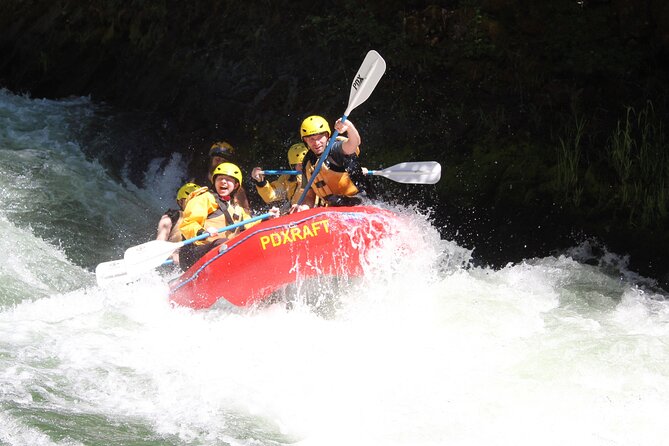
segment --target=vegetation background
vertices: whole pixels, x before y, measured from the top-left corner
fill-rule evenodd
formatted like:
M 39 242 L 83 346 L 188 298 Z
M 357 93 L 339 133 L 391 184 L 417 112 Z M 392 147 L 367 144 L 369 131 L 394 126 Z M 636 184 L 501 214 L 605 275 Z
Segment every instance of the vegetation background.
M 630 267 L 669 286 L 669 156 L 666 131 L 669 70 L 669 3 L 658 0 L 461 0 L 433 1 L 363 0 L 310 1 L 150 0 L 0 0 L 0 85 L 14 92 L 28 92 L 34 97 L 58 98 L 73 95 L 88 95 L 124 111 L 136 127 L 141 147 L 132 153 L 131 165 L 141 169 L 150 158 L 179 150 L 201 160 L 213 140 L 226 139 L 243 151 L 242 165 L 282 166 L 286 147 L 296 140 L 300 119 L 316 112 L 334 121 L 344 111 L 352 78 L 368 49 L 376 49 L 387 60 L 388 70 L 371 98 L 351 117 L 362 132 L 365 165 L 374 168 L 412 160 L 437 160 L 444 166 L 442 181 L 435 187 L 382 184 L 386 194 L 406 203 L 433 203 L 436 218 L 446 236 L 472 248 L 478 261 L 495 265 L 553 253 L 591 237 L 617 253 L 630 254 Z M 116 146 L 112 143 L 101 159 L 111 170 L 121 168 Z

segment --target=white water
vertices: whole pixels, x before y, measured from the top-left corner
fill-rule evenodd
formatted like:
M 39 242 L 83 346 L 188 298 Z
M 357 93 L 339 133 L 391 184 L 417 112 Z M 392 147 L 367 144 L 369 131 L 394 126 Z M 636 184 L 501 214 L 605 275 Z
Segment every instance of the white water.
M 580 264 L 568 256 L 534 259 L 498 270 L 460 267 L 468 251 L 439 238 L 437 231 L 420 212 L 406 211 L 411 223 L 400 238 L 375 253 L 366 278 L 335 294 L 336 313 L 299 302 L 289 312 L 283 305 L 232 314 L 220 309 L 198 312 L 168 305 L 165 282 L 155 273 L 135 283 L 104 289 L 96 288 L 91 271 L 98 259 L 113 260 L 124 247 L 150 238 L 155 215 L 166 204 L 155 199 L 154 189 L 172 190 L 183 159 L 174 159 L 165 177 L 155 163 L 148 171 L 150 190 L 112 180 L 94 160 L 86 160 L 69 131 L 72 113 L 81 126 L 96 108 L 85 100 L 46 102 L 1 93 L 0 100 L 0 169 L 13 175 L 2 175 L 0 221 L 4 236 L 0 246 L 8 256 L 0 270 L 0 445 L 196 444 L 267 445 L 478 445 L 482 444 L 545 445 L 657 445 L 669 443 L 669 428 L 663 419 L 669 405 L 669 306 L 664 297 L 648 291 L 643 278 L 610 273 L 608 268 Z M 74 218 L 59 210 L 34 211 L 40 196 L 61 202 L 71 199 Z M 24 152 L 48 146 L 51 167 L 41 165 L 39 153 Z M 53 173 L 69 165 L 71 174 L 49 180 L 38 172 Z M 82 195 L 91 189 L 103 191 L 92 204 Z M 127 226 L 129 234 L 105 240 Z M 415 250 L 408 253 L 401 242 L 408 242 Z M 17 115 L 33 115 L 34 120 L 18 119 Z M 71 261 L 72 252 L 84 261 Z

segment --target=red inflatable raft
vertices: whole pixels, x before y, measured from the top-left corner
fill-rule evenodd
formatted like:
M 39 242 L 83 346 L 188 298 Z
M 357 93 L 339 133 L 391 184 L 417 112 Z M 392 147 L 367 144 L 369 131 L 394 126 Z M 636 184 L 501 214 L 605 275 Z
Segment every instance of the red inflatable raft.
M 274 292 L 301 279 L 321 275 L 344 276 L 358 276 L 362 274 L 362 266 L 368 249 L 378 245 L 379 241 L 391 234 L 393 222 L 398 216 L 386 210 L 370 206 L 317 208 L 265 221 L 242 233 L 227 243 L 209 252 L 182 275 L 170 284 L 170 300 L 176 304 L 197 309 L 208 308 L 222 298 L 237 306 L 247 306 L 264 299 Z

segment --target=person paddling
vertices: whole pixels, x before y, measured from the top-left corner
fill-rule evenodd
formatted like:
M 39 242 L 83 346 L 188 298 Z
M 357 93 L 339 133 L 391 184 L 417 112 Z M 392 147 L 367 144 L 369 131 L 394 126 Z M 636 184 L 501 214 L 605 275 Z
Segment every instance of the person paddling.
M 234 199 L 239 190 L 242 179 L 242 173 L 237 165 L 228 162 L 219 164 L 212 172 L 213 189 L 203 187 L 193 192 L 185 207 L 183 219 L 180 226 L 183 239 L 193 238 L 206 232 L 214 235 L 204 240 L 198 241 L 181 248 L 180 259 L 180 265 L 184 270 L 190 267 L 202 256 L 211 249 L 234 237 L 244 230 L 258 223 L 254 222 L 233 230 L 217 233 L 216 230 L 251 218 L 250 209 L 242 206 Z M 279 216 L 279 209 L 275 207 L 268 211 L 273 214 L 272 218 Z
M 360 204 L 361 200 L 358 196 L 365 188 L 364 176 L 358 160 L 360 150 L 361 138 L 354 124 L 349 120 L 343 122 L 339 118 L 334 125 L 338 133 L 347 133 L 347 138 L 337 138 L 306 196 L 304 201 L 301 205 L 293 204 L 291 212 L 300 211 L 313 207 L 316 203 L 316 196 L 320 198 L 323 206 L 348 206 Z M 320 157 L 325 150 L 332 134 L 328 122 L 322 116 L 314 115 L 306 118 L 300 126 L 300 136 L 309 149 L 302 162 L 302 187 L 306 187 L 314 171 Z
M 268 182 L 264 174 L 260 173 L 264 170 L 260 167 L 255 167 L 252 171 L 251 177 L 256 183 L 256 190 L 264 202 L 268 204 L 283 201 L 289 206 L 296 203 L 301 195 L 302 191 L 302 174 L 290 175 L 285 174 L 280 176 L 274 181 Z M 288 151 L 287 155 L 290 167 L 294 170 L 301 172 L 302 166 L 302 162 L 309 149 L 302 143 L 292 144 Z
M 196 184 L 191 182 L 187 182 L 178 189 L 176 196 L 176 202 L 178 206 L 178 209 L 168 209 L 162 216 L 158 223 L 156 240 L 162 240 L 174 242 L 181 241 L 181 234 L 179 230 L 179 223 L 181 222 L 185 205 L 190 194 L 201 187 Z

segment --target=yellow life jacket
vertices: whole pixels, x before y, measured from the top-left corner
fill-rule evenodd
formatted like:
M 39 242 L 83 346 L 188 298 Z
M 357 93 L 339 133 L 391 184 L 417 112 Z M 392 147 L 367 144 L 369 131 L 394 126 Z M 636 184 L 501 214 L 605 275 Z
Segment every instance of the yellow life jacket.
M 232 200 L 226 202 L 220 199 L 215 192 L 209 191 L 206 187 L 192 193 L 184 210 L 183 219 L 180 225 L 180 229 L 184 239 L 189 239 L 197 236 L 200 231 L 205 230 L 205 227 L 219 229 L 251 218 L 248 211 Z M 255 222 L 219 234 L 219 237 L 232 238 L 245 229 L 248 229 L 259 222 Z M 201 245 L 213 242 L 215 238 L 211 237 L 204 240 L 194 242 L 195 245 Z
M 184 214 L 183 210 L 178 209 L 176 210 L 169 209 L 165 214 L 169 217 L 172 222 L 171 230 L 167 241 L 174 242 L 179 242 L 183 240 L 183 237 L 180 228 L 181 223 L 183 222 L 183 218 Z M 208 187 L 202 187 L 195 190 L 189 194 L 186 198 L 185 205 L 191 198 L 208 190 Z
M 295 175 L 293 180 L 291 180 L 291 175 L 282 175 L 277 178 L 278 179 L 270 183 L 266 181 L 262 186 L 256 184 L 256 188 L 260 196 L 267 204 L 282 200 L 286 200 L 292 204 L 296 203 L 300 196 L 302 191 L 301 185 L 302 181 L 302 175 Z
M 351 179 L 348 172 L 346 170 L 345 166 L 337 164 L 331 153 L 322 165 L 312 184 L 311 188 L 316 193 L 317 197 L 326 198 L 331 195 L 336 195 L 353 196 L 359 193 L 359 190 Z M 310 179 L 318 162 L 318 157 L 310 151 L 303 164 L 303 170 L 306 178 Z M 356 156 L 360 152 L 359 147 L 356 151 Z M 342 144 L 338 140 L 335 144 Z M 327 203 L 326 199 L 321 202 Z M 334 150 L 336 146 L 332 148 Z
M 204 193 L 209 191 L 209 187 L 204 186 L 197 189 L 190 193 L 188 197 L 187 196 L 186 204 L 187 206 L 188 201 L 197 196 L 204 194 Z

